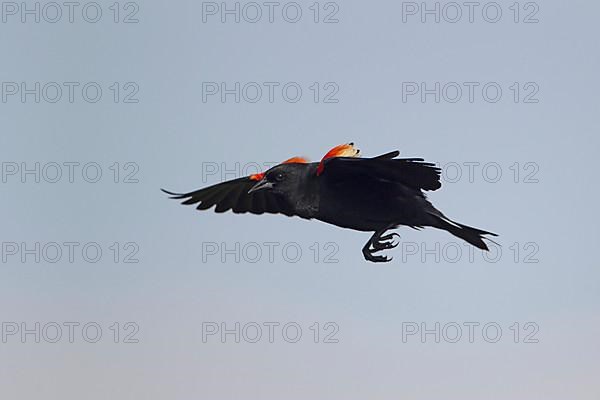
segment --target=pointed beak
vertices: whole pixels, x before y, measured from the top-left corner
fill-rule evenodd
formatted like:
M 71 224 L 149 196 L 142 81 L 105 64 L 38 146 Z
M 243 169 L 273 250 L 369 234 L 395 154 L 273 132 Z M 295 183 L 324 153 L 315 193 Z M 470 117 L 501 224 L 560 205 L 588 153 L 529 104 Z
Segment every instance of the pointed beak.
M 273 185 L 270 181 L 269 183 L 264 177 L 263 179 L 256 183 L 248 192 L 248 194 L 250 194 L 257 191 L 266 189 L 270 189 L 274 186 Z

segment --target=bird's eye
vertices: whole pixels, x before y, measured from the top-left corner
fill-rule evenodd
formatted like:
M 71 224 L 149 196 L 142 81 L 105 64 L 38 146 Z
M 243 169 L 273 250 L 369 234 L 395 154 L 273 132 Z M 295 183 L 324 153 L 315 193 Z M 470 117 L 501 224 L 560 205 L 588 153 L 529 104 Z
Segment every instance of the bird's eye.
M 285 179 L 285 175 L 281 172 L 280 172 L 275 175 L 275 180 L 279 182 L 283 181 Z

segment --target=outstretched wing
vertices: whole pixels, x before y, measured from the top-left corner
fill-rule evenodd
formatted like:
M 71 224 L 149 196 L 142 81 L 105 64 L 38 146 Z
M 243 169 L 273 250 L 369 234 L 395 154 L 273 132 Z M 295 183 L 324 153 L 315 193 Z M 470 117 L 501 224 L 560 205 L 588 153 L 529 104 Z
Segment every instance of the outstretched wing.
M 221 213 L 232 209 L 234 213 L 251 213 L 256 214 L 271 213 L 275 214 L 280 213 L 289 216 L 295 215 L 292 210 L 281 197 L 276 194 L 266 190 L 258 191 L 248 194 L 248 192 L 256 182 L 248 177 L 244 177 L 224 182 L 188 193 L 175 193 L 160 189 L 164 192 L 170 195 L 172 199 L 185 200 L 180 204 L 187 205 L 199 204 L 195 207 L 199 210 L 206 210 L 216 205 L 215 212 Z
M 400 154 L 397 152 L 392 152 L 372 158 L 336 157 L 324 160 L 323 176 L 328 175 L 330 179 L 339 180 L 352 180 L 360 177 L 364 177 L 401 183 L 416 189 L 431 191 L 438 190 L 441 186 L 440 177 L 441 169 L 435 166 L 435 164 L 427 162 L 420 158 L 393 158 Z

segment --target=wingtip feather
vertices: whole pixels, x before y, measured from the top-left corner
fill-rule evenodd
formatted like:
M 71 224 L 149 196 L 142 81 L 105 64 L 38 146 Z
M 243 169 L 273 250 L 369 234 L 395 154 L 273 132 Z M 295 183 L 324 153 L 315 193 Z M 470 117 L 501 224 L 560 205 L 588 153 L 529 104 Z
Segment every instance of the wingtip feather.
M 187 195 L 182 193 L 179 193 L 171 192 L 162 188 L 160 190 L 165 193 L 172 197 L 169 198 L 172 199 L 181 199 L 187 197 Z

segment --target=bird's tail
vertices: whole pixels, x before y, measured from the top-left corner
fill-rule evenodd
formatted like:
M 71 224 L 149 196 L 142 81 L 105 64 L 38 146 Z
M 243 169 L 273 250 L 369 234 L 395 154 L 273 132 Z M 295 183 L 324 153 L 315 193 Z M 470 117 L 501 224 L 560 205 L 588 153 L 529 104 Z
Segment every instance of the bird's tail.
M 449 219 L 439 212 L 434 213 L 432 212 L 429 214 L 436 218 L 436 224 L 432 225 L 437 228 L 445 230 L 453 235 L 462 239 L 476 247 L 483 250 L 489 250 L 487 244 L 482 240 L 484 239 L 494 242 L 484 235 L 497 236 L 497 234 L 472 227 L 455 222 Z

